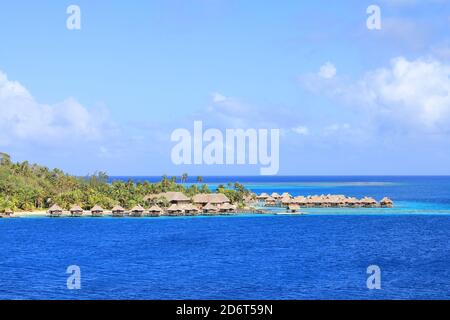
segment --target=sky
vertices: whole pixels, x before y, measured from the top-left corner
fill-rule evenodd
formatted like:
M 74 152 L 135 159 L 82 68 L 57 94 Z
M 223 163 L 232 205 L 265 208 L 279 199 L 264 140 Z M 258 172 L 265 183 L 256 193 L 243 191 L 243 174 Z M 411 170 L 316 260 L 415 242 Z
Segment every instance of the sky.
M 335 2 L 325 1 L 252 1 L 222 0 L 98 1 L 2 0 L 0 4 L 0 151 L 10 154 L 15 161 L 27 161 L 61 169 L 80 176 L 102 170 L 111 175 L 177 175 L 186 172 L 192 175 L 259 175 L 261 165 L 175 165 L 170 156 L 175 143 L 170 138 L 175 129 L 184 128 L 192 132 L 195 121 L 202 121 L 205 128 L 225 129 L 280 129 L 279 175 L 450 175 L 450 0 L 351 0 Z M 69 5 L 78 5 L 81 10 L 81 30 L 69 30 L 66 25 Z M 369 5 L 378 5 L 381 15 L 381 30 L 369 30 L 366 23 L 370 15 L 366 12 Z

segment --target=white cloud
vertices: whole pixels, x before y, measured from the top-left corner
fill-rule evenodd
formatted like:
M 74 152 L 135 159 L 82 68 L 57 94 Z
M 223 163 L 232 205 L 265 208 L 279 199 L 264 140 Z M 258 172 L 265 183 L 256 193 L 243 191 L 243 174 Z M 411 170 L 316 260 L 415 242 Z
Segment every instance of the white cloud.
M 321 77 L 325 79 L 330 79 L 335 77 L 337 72 L 336 68 L 332 63 L 328 62 L 321 66 L 321 67 L 318 74 Z
M 310 134 L 309 128 L 305 126 L 297 126 L 299 127 L 292 128 L 292 131 L 300 135 L 306 136 Z
M 353 83 L 345 83 L 340 79 L 334 82 L 320 81 L 316 78 L 306 78 L 305 86 L 314 92 L 321 94 L 326 93 L 332 97 L 338 98 L 344 103 L 355 107 L 354 112 L 359 114 L 363 122 L 371 121 L 386 129 L 390 128 L 440 133 L 447 132 L 450 124 L 450 65 L 435 59 L 429 58 L 425 59 L 409 60 L 403 57 L 399 57 L 392 60 L 389 67 L 381 68 L 367 73 L 359 80 Z
M 0 146 L 6 146 L 16 144 L 20 142 L 46 144 L 75 142 L 73 141 L 89 141 L 101 139 L 110 126 L 110 122 L 106 109 L 101 109 L 92 112 L 86 108 L 73 98 L 69 98 L 60 103 L 52 105 L 39 103 L 32 96 L 27 89 L 18 82 L 9 80 L 6 74 L 0 71 Z

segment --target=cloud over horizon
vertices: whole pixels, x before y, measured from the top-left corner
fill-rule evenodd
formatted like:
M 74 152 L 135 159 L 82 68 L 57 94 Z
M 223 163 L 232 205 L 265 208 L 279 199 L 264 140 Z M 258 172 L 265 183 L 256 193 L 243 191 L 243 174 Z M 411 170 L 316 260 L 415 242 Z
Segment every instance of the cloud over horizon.
M 113 127 L 113 123 L 106 108 L 89 109 L 80 104 L 75 98 L 70 97 L 59 103 L 51 105 L 37 102 L 29 91 L 17 81 L 9 80 L 6 74 L 0 70 L 0 147 L 8 146 L 21 143 L 57 146 L 72 143 L 98 142 L 105 138 L 108 133 Z

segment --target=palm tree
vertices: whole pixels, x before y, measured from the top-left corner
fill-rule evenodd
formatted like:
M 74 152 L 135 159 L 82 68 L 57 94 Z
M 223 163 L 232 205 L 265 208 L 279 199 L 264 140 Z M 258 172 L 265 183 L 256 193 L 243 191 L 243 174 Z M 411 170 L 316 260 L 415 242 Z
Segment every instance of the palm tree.
M 202 176 L 198 176 L 197 179 L 197 183 L 199 183 L 203 182 L 203 177 Z
M 188 174 L 187 173 L 183 173 L 181 178 L 181 182 L 183 183 L 187 182 L 188 178 Z

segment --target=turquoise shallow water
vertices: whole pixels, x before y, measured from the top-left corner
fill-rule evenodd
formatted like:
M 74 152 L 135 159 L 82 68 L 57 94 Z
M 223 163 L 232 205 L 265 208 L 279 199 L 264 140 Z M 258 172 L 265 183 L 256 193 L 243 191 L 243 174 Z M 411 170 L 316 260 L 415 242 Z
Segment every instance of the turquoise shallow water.
M 280 178 L 290 181 L 261 181 L 256 178 L 240 178 L 256 192 L 288 191 L 294 194 L 337 193 L 352 196 L 373 196 L 378 199 L 388 195 L 397 203 L 394 209 L 305 209 L 306 216 L 259 215 L 255 216 L 221 217 L 116 219 L 110 218 L 53 219 L 43 218 L 0 219 L 0 299 L 351 299 L 447 299 L 450 294 L 450 177 L 408 177 L 402 178 L 376 177 L 344 178 L 330 177 L 312 178 Z M 367 266 L 376 264 L 381 268 L 381 290 L 367 290 Z M 70 265 L 78 265 L 81 269 L 81 290 L 68 290 L 66 268 Z M 215 178 L 212 184 L 224 183 L 228 178 Z

